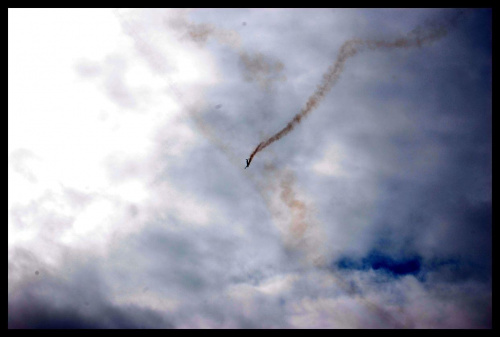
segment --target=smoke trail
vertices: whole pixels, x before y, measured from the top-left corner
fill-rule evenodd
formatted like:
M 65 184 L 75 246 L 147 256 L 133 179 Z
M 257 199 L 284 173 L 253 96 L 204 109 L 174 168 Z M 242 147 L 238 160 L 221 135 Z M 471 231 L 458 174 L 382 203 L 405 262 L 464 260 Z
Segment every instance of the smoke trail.
M 280 131 L 268 139 L 258 144 L 258 145 L 251 154 L 249 158 L 249 162 L 252 162 L 254 156 L 272 143 L 280 139 L 287 134 L 292 131 L 295 126 L 300 123 L 302 119 L 316 107 L 335 83 L 338 79 L 343 70 L 346 60 L 357 53 L 356 44 L 361 42 L 357 40 L 352 40 L 344 43 L 340 49 L 338 58 L 323 76 L 323 80 L 311 97 L 308 100 L 305 107 Z
M 284 67 L 283 63 L 277 60 L 273 60 L 273 59 L 260 53 L 250 54 L 244 51 L 239 51 L 240 63 L 242 67 L 244 78 L 247 82 L 257 81 L 262 88 L 266 89 L 271 87 L 274 81 L 282 81 L 286 80 L 286 76 L 280 75 Z
M 167 27 L 172 28 L 180 34 L 180 38 L 190 40 L 202 47 L 212 38 L 222 45 L 226 46 L 237 52 L 239 57 L 239 62 L 245 82 L 256 82 L 264 89 L 270 89 L 275 81 L 283 81 L 287 78 L 282 74 L 284 67 L 283 63 L 273 57 L 268 56 L 261 53 L 249 53 L 242 48 L 240 35 L 236 31 L 217 27 L 215 25 L 206 23 L 194 23 L 189 21 L 187 17 L 188 11 L 176 11 L 172 17 L 165 18 L 164 23 Z
M 240 37 L 238 33 L 234 31 L 220 28 L 208 23 L 193 23 L 187 20 L 188 11 L 177 11 L 174 16 L 165 19 L 164 24 L 168 27 L 173 28 L 181 33 L 181 38 L 191 40 L 203 47 L 207 42 L 209 38 L 214 38 L 220 43 L 236 49 L 240 49 Z
M 340 48 L 338 55 L 334 63 L 330 66 L 313 94 L 309 97 L 304 108 L 298 113 L 293 118 L 284 128 L 266 140 L 260 142 L 250 155 L 249 162 L 251 162 L 256 154 L 264 149 L 271 144 L 280 139 L 292 131 L 302 120 L 305 117 L 315 109 L 338 80 L 344 69 L 346 61 L 365 48 L 372 50 L 385 48 L 390 49 L 420 47 L 424 44 L 432 43 L 446 35 L 447 31 L 446 26 L 454 25 L 463 12 L 460 11 L 445 24 L 427 23 L 425 28 L 418 27 L 409 33 L 407 37 L 400 38 L 393 41 L 379 40 L 370 40 L 354 39 L 346 41 Z
M 308 224 L 306 220 L 306 207 L 305 203 L 297 199 L 293 188 L 294 181 L 294 177 L 290 174 L 285 174 L 280 184 L 281 189 L 280 198 L 286 205 L 289 209 L 291 214 L 291 221 L 289 231 L 293 239 L 299 241 L 303 238 L 307 228 L 308 228 Z
M 322 226 L 314 217 L 314 207 L 307 200 L 295 184 L 296 178 L 292 171 L 285 169 L 278 169 L 272 164 L 268 163 L 264 165 L 264 176 L 265 178 L 259 186 L 266 198 L 265 200 L 271 213 L 275 225 L 280 232 L 280 235 L 284 245 L 289 252 L 300 253 L 298 256 L 305 266 L 320 266 L 324 264 L 326 256 L 324 237 L 325 237 Z

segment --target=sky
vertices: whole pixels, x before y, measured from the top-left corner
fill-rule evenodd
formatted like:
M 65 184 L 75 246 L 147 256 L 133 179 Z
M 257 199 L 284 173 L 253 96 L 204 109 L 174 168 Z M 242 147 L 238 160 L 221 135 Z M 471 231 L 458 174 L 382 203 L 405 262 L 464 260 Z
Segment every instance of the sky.
M 8 328 L 492 328 L 492 10 L 486 9 L 8 9 Z M 295 120 L 289 130 L 260 150 L 259 146 Z M 244 161 L 256 150 L 247 169 Z

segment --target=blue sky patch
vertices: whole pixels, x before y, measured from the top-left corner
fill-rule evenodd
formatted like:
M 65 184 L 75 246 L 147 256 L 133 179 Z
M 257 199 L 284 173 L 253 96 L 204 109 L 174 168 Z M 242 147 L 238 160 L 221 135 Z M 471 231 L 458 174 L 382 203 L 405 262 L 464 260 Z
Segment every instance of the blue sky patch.
M 345 269 L 366 270 L 371 269 L 392 274 L 395 276 L 400 276 L 410 274 L 415 275 L 419 273 L 421 269 L 421 256 L 416 256 L 408 258 L 394 258 L 377 251 L 372 251 L 366 256 L 360 259 L 353 259 L 346 257 L 340 259 L 336 264 L 338 268 Z

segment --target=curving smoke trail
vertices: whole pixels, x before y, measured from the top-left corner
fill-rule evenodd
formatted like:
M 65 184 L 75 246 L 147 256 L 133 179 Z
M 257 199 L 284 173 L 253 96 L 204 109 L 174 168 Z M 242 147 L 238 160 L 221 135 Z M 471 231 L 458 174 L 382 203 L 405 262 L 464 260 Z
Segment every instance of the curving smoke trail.
M 189 11 L 183 10 L 181 11 L 176 11 L 173 17 L 165 18 L 164 23 L 167 27 L 174 29 L 180 33 L 180 38 L 190 40 L 202 47 L 211 39 L 215 40 L 222 45 L 226 46 L 238 53 L 239 59 L 239 64 L 245 81 L 258 83 L 265 90 L 272 88 L 273 84 L 278 81 L 285 81 L 287 77 L 283 75 L 284 63 L 271 56 L 247 51 L 242 47 L 241 38 L 238 31 L 221 28 L 209 23 L 196 23 L 189 21 L 187 15 Z
M 337 58 L 324 75 L 321 82 L 317 87 L 314 93 L 309 97 L 304 108 L 298 113 L 293 118 L 284 128 L 266 140 L 260 142 L 250 155 L 249 162 L 251 162 L 256 154 L 264 149 L 271 144 L 280 139 L 292 131 L 302 120 L 305 117 L 315 109 L 334 85 L 335 85 L 344 69 L 346 61 L 364 49 L 368 49 L 372 50 L 385 48 L 390 49 L 420 47 L 424 44 L 430 43 L 441 38 L 446 35 L 447 31 L 446 27 L 453 25 L 464 12 L 460 11 L 444 24 L 431 23 L 427 23 L 425 28 L 418 27 L 409 33 L 407 37 L 403 37 L 392 41 L 380 40 L 370 40 L 354 39 L 346 41 L 340 48 Z
M 279 178 L 279 184 L 278 189 L 279 193 L 279 197 L 287 212 L 275 214 L 278 222 L 284 215 L 287 219 L 286 223 L 282 229 L 282 234 L 285 245 L 292 249 L 303 253 L 304 262 L 318 267 L 324 264 L 325 260 L 324 241 L 325 234 L 323 233 L 322 228 L 314 218 L 313 213 L 313 208 L 305 202 L 303 197 L 300 196 L 300 192 L 295 185 L 295 176 L 290 170 L 281 170 L 275 173 Z

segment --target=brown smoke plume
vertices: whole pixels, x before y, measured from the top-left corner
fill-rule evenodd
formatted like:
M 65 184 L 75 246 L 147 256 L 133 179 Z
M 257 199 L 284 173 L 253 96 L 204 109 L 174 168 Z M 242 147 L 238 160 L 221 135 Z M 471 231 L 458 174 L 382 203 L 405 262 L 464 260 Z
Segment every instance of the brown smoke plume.
M 321 225 L 314 219 L 313 208 L 304 198 L 301 194 L 295 183 L 296 179 L 292 171 L 286 170 L 278 170 L 271 163 L 265 166 L 265 173 L 267 177 L 261 187 L 266 193 L 266 202 L 276 225 L 280 232 L 284 245 L 291 251 L 300 252 L 303 259 L 302 261 L 307 265 L 319 266 L 323 264 L 326 256 L 325 248 L 324 235 Z
M 240 35 L 236 31 L 217 27 L 213 24 L 201 23 L 194 23 L 187 20 L 187 11 L 177 11 L 175 16 L 166 19 L 165 24 L 169 27 L 177 31 L 181 34 L 180 39 L 188 39 L 196 43 L 200 46 L 204 46 L 211 37 L 219 43 L 232 49 L 238 53 L 241 68 L 245 81 L 250 82 L 256 82 L 264 89 L 270 89 L 275 81 L 283 81 L 287 78 L 282 74 L 284 67 L 282 62 L 272 57 L 258 53 L 250 53 L 244 50 L 241 46 Z
M 243 67 L 243 71 L 244 79 L 249 82 L 253 81 L 257 81 L 261 87 L 266 89 L 272 86 L 273 81 L 283 81 L 287 79 L 284 75 L 280 75 L 284 67 L 283 62 L 276 60 L 274 60 L 268 56 L 263 55 L 262 53 L 250 54 L 244 51 L 239 51 L 240 63 Z
M 240 38 L 238 33 L 234 31 L 219 28 L 211 24 L 203 23 L 196 24 L 188 21 L 184 12 L 179 12 L 177 15 L 165 21 L 166 25 L 182 33 L 181 38 L 186 38 L 191 40 L 202 46 L 204 46 L 210 37 L 215 39 L 220 43 L 228 46 L 232 48 L 240 48 Z
M 286 205 L 291 212 L 292 220 L 289 228 L 289 232 L 292 236 L 294 240 L 298 240 L 302 239 L 306 230 L 308 226 L 306 219 L 306 207 L 305 203 L 297 199 L 293 187 L 294 179 L 292 175 L 288 174 L 282 178 L 280 185 L 281 189 L 280 198 Z
M 346 41 L 340 48 L 338 55 L 334 63 L 330 66 L 313 94 L 309 97 L 304 108 L 298 113 L 293 118 L 284 128 L 266 140 L 260 142 L 250 155 L 249 162 L 251 162 L 256 154 L 264 149 L 271 144 L 280 139 L 292 131 L 302 120 L 305 117 L 315 109 L 334 85 L 335 85 L 344 69 L 346 61 L 355 55 L 365 47 L 371 50 L 380 49 L 384 48 L 388 49 L 420 47 L 424 44 L 432 42 L 443 37 L 447 32 L 445 25 L 440 25 L 433 23 L 428 23 L 425 29 L 420 27 L 416 28 L 405 37 L 400 38 L 393 41 L 379 40 L 370 40 L 354 39 Z M 461 12 L 449 21 L 447 25 L 454 25 L 457 19 L 462 14 Z

